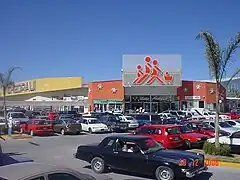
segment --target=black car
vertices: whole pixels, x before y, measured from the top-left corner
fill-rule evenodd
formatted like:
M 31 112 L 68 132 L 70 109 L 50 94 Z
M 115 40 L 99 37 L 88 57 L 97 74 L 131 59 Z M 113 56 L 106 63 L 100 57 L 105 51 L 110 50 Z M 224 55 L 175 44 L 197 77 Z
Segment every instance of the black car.
M 173 180 L 174 178 L 187 177 L 191 178 L 200 173 L 208 169 L 204 165 L 204 155 L 196 153 L 184 151 L 176 150 L 167 150 L 154 140 L 152 138 L 140 136 L 124 135 L 126 136 L 114 136 L 106 137 L 100 144 L 94 145 L 82 145 L 78 147 L 75 155 L 75 158 L 91 163 L 91 169 L 97 173 L 102 173 L 108 169 L 116 169 L 136 173 L 148 175 L 155 175 L 157 180 Z
M 151 123 L 155 123 L 160 121 L 160 115 L 156 114 L 142 113 L 138 113 L 134 114 L 128 114 L 128 116 L 132 116 L 133 117 L 138 121 L 140 127 L 141 126 L 146 125 L 150 125 Z
M 118 116 L 110 114 L 105 114 L 107 115 L 103 115 L 98 118 L 99 121 L 104 124 L 107 125 L 110 131 L 120 132 L 124 131 L 123 132 L 128 130 L 129 128 L 129 122 L 126 122 L 120 121 L 120 118 Z

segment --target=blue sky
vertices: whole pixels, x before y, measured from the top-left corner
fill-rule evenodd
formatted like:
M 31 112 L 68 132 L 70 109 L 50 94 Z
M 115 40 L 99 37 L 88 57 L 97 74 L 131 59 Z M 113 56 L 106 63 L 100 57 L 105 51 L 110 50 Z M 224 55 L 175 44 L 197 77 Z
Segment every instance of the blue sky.
M 201 30 L 211 30 L 220 42 L 222 46 L 226 46 L 229 37 L 233 36 L 239 31 L 240 23 L 238 13 L 240 5 L 240 1 L 236 0 L 229 1 L 223 0 L 214 1 L 204 0 L 200 1 L 186 0 L 177 1 L 173 0 L 164 1 L 160 0 L 123 0 L 119 1 L 109 0 L 34 0 L 36 1 L 28 0 L 9 0 L 0 2 L 0 72 L 4 71 L 13 66 L 20 66 L 23 70 L 15 73 L 13 78 L 17 81 L 45 77 L 74 76 L 83 76 L 87 81 L 100 80 L 121 79 L 121 64 L 123 54 L 182 54 L 182 63 L 183 79 L 209 79 L 209 74 L 208 67 L 205 59 L 203 42 L 195 40 L 197 33 Z M 236 67 L 240 67 L 240 53 L 236 53 L 236 62 L 228 67 L 230 75 Z

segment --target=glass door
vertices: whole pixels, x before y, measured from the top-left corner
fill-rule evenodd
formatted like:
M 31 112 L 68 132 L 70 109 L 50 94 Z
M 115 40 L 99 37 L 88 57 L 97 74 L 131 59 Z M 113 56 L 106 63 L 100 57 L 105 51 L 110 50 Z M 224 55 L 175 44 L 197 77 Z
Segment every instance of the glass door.
M 158 110 L 158 102 L 154 102 L 153 104 L 152 102 L 151 111 L 153 113 L 159 113 Z

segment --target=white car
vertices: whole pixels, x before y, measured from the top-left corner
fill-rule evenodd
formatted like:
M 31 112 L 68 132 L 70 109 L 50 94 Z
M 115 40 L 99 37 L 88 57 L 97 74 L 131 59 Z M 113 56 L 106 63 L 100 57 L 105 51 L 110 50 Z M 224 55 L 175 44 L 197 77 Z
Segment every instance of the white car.
M 177 116 L 175 116 L 170 113 L 159 113 L 160 118 L 167 119 L 175 118 Z
M 83 131 L 91 133 L 104 132 L 109 132 L 109 131 L 108 127 L 104 124 L 98 121 L 98 119 L 94 118 L 84 118 L 81 123 L 82 128 L 82 132 Z
M 134 129 L 138 127 L 139 125 L 138 121 L 133 117 L 131 116 L 118 116 L 120 119 L 120 121 L 126 122 L 130 123 L 128 125 L 129 129 Z
M 231 135 L 227 136 L 223 136 L 219 137 L 219 140 L 220 144 L 226 144 L 230 145 L 231 149 L 232 152 L 235 153 L 240 153 L 240 131 L 236 131 L 238 132 L 231 133 Z M 213 143 L 215 142 L 215 138 L 211 138 L 207 140 L 208 142 Z
M 225 120 L 225 122 L 226 122 L 232 126 L 239 129 L 240 131 L 240 120 Z

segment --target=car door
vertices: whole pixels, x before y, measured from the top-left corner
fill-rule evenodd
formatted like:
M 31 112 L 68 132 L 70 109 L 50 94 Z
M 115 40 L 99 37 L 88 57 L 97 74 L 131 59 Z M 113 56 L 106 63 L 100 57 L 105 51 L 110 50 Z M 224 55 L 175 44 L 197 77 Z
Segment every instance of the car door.
M 60 132 L 64 122 L 62 121 L 64 120 L 60 120 L 56 121 L 56 122 L 53 127 L 55 132 Z
M 88 131 L 88 121 L 85 119 L 84 119 L 81 124 L 83 132 L 84 131 Z
M 132 172 L 140 173 L 145 171 L 146 166 L 147 168 L 148 162 L 146 156 L 142 154 L 140 150 L 134 141 L 125 140 L 119 139 L 118 138 L 115 142 L 113 150 L 114 158 L 114 166 L 118 168 L 118 169 L 125 170 Z M 133 152 L 125 151 L 123 149 L 122 145 L 128 145 L 128 148 L 133 147 L 135 147 L 134 148 Z
M 240 153 L 240 131 L 238 131 L 234 133 L 230 136 L 231 151 L 234 153 Z

